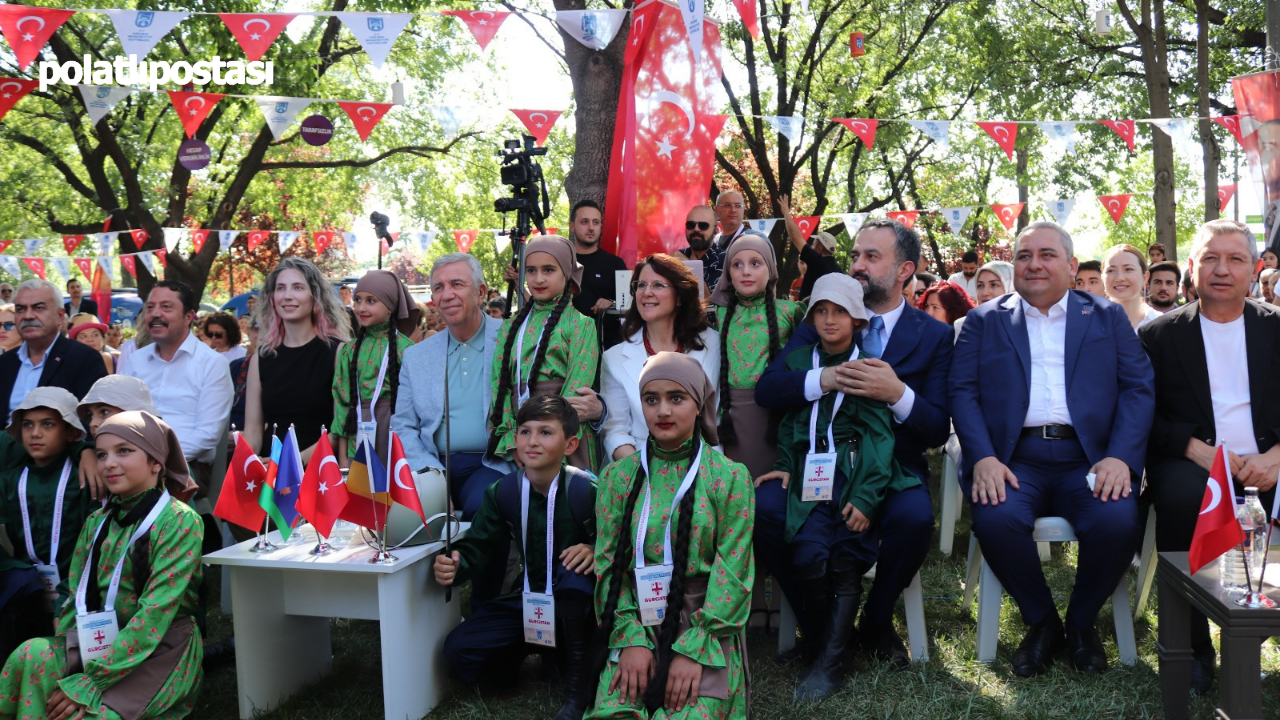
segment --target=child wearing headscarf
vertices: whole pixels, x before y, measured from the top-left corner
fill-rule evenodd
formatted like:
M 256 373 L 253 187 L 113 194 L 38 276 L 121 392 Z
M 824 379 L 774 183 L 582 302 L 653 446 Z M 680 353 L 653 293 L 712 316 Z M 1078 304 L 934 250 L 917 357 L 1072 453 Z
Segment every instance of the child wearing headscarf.
M 363 430 L 376 449 L 379 459 L 385 463 L 388 456 L 388 435 L 398 387 L 400 365 L 404 351 L 412 344 L 410 338 L 417 326 L 420 310 L 401 281 L 389 270 L 368 271 L 356 285 L 352 306 L 358 326 L 354 342 L 342 344 L 338 351 L 333 386 L 335 411 L 330 433 L 337 441 L 336 454 L 341 467 L 348 467 L 356 452 L 358 438 Z
M 751 479 L 746 468 L 716 451 L 715 390 L 698 361 L 681 353 L 659 352 L 646 362 L 639 381 L 649 437 L 639 451 L 606 467 L 597 490 L 596 607 L 602 627 L 594 666 L 599 674 L 595 703 L 587 718 L 616 718 L 682 717 L 746 718 L 749 701 L 744 642 L 754 580 L 752 543 L 755 508 Z M 647 691 L 639 694 L 636 683 L 647 678 Z
M 0 718 L 88 717 L 137 720 L 184 717 L 193 710 L 202 676 L 200 635 L 194 621 L 202 572 L 200 563 L 203 522 L 185 502 L 195 492 L 181 448 L 170 426 L 149 414 L 132 411 L 112 416 L 100 426 L 96 440 L 99 465 L 113 495 L 107 506 L 94 512 L 84 524 L 75 547 L 68 581 L 75 594 L 61 609 L 55 636 L 27 641 L 9 656 L 0 675 Z
M 582 315 L 571 305 L 571 297 L 581 286 L 583 268 L 577 261 L 573 244 L 566 238 L 554 235 L 539 235 L 530 240 L 525 247 L 526 286 L 531 298 L 510 321 L 504 323 L 497 336 L 491 374 L 492 405 L 489 416 L 491 431 L 489 454 L 508 460 L 513 459 L 515 418 L 521 404 L 533 395 L 551 394 L 571 398 L 581 397 L 577 390 L 592 387 L 596 377 L 599 357 L 595 320 Z M 600 469 L 595 432 L 583 421 L 579 434 L 579 447 L 569 458 L 570 465 L 593 473 Z

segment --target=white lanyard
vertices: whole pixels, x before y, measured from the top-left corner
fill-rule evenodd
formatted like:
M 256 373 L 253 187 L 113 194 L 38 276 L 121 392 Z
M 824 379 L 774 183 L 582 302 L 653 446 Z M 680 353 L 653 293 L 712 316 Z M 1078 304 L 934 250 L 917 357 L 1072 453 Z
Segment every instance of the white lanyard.
M 372 395 L 370 402 L 371 414 L 375 417 L 374 422 L 376 422 L 376 416 L 374 413 L 374 406 L 380 397 L 389 361 L 390 343 L 388 339 L 388 346 L 384 352 Z M 357 380 L 356 387 L 357 394 L 355 406 L 356 410 L 358 427 L 363 426 L 364 421 L 361 407 L 362 403 L 359 392 L 360 384 Z
M 554 514 L 557 488 L 559 476 L 553 480 L 547 494 L 546 527 L 546 581 L 543 594 L 552 595 L 552 577 L 554 546 Z M 526 475 L 522 472 L 521 477 L 522 486 L 521 491 L 521 516 L 522 542 L 525 554 L 524 593 L 530 593 L 528 553 L 528 510 L 531 484 Z
M 103 609 L 104 613 L 113 610 L 125 562 L 131 547 L 142 535 L 149 531 L 151 527 L 170 501 L 170 495 L 166 489 L 149 513 L 140 523 L 123 548 L 121 556 L 111 577 Z M 76 594 L 76 610 L 79 615 L 87 615 L 86 595 L 92 568 L 87 566 L 82 569 L 82 573 Z M 112 520 L 109 514 L 95 531 L 90 548 L 97 544 L 97 540 L 104 527 Z M 138 588 L 137 592 L 141 594 L 144 588 Z M 86 560 L 98 561 L 91 557 Z
M 53 512 L 53 526 L 50 544 L 50 558 L 49 565 L 56 566 L 62 521 L 64 497 L 72 466 L 69 457 L 64 463 L 57 490 L 55 504 Z M 24 467 L 19 481 L 18 492 L 26 548 L 30 561 L 35 564 L 42 564 L 38 557 L 33 543 L 26 490 L 28 477 L 28 469 Z
M 827 437 L 827 452 L 834 452 L 835 444 L 833 434 L 834 422 L 845 396 L 843 392 L 837 392 L 826 433 Z M 821 399 L 812 404 L 810 421 L 809 444 L 809 454 L 816 454 L 817 421 Z M 812 361 L 813 369 L 820 369 L 818 350 L 815 345 L 812 355 Z M 855 359 L 856 349 L 851 355 L 850 360 Z
M 522 354 L 523 340 L 529 320 L 532 314 L 532 310 L 522 323 L 514 346 L 515 350 L 516 372 L 515 378 L 517 389 L 518 406 L 522 406 L 529 398 L 534 378 L 523 379 L 522 360 Z M 538 342 L 534 345 L 533 357 L 537 358 L 543 333 L 539 333 Z
M 696 479 L 700 465 L 703 443 L 699 441 L 699 448 L 673 500 L 664 531 L 664 566 L 673 564 L 671 537 L 671 528 L 677 507 Z M 637 570 L 645 567 L 644 550 L 644 542 L 646 538 L 648 521 L 651 505 L 651 491 L 647 442 L 640 449 L 642 467 L 645 474 L 645 497 L 639 521 L 635 545 L 635 561 Z

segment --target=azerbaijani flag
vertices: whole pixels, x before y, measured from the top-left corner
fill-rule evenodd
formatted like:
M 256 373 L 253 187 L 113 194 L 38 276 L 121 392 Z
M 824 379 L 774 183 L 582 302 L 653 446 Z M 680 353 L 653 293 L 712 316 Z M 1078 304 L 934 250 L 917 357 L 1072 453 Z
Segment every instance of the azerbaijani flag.
M 267 473 L 261 488 L 258 500 L 260 506 L 272 520 L 280 532 L 283 539 L 287 541 L 292 531 L 289 524 L 285 519 L 275 501 L 275 485 L 279 471 L 279 465 L 283 451 L 283 445 L 278 437 L 273 436 L 271 453 L 267 466 Z
M 376 450 L 362 438 L 358 442 L 356 454 L 350 465 L 346 483 L 349 499 L 338 518 L 368 528 L 375 529 L 385 527 L 387 514 L 392 503 L 388 485 L 387 466 L 377 455 Z
M 277 461 L 278 467 L 273 484 L 275 504 L 281 515 L 290 526 L 296 525 L 299 515 L 296 505 L 304 471 L 294 427 L 291 425 L 284 440 L 280 455 Z

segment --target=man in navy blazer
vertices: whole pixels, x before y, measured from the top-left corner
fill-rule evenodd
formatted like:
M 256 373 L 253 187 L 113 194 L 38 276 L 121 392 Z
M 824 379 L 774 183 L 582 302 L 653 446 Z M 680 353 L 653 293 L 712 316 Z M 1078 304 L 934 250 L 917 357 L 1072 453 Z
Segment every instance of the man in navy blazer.
M 1106 669 L 1106 657 L 1094 626 L 1097 615 L 1131 562 L 1141 534 L 1133 482 L 1140 477 L 1155 407 L 1153 370 L 1122 307 L 1099 297 L 1070 289 L 1076 264 L 1070 235 L 1055 223 L 1044 221 L 1029 224 L 1014 242 L 1015 291 L 970 311 L 957 342 L 950 377 L 950 409 L 963 453 L 963 484 L 971 492 L 974 529 L 988 564 L 1018 604 L 1029 630 L 1012 659 L 1014 672 L 1024 677 L 1043 673 L 1065 644 L 1076 669 L 1094 674 Z M 1043 573 L 1032 533 L 1036 517 L 1061 516 L 1072 524 L 1079 542 L 1077 577 L 1067 611 L 1065 632 Z
M 901 290 L 906 279 L 913 278 L 921 247 L 919 234 L 897 221 L 873 219 L 864 224 L 854 241 L 850 273 L 864 285 L 864 299 L 871 321 L 858 340 L 863 354 L 872 356 L 821 371 L 787 371 L 783 359 L 794 349 L 818 342 L 812 324 L 797 326 L 788 344 L 757 382 L 756 399 L 760 406 L 780 411 L 802 406 L 833 389 L 887 403 L 894 417 L 895 457 L 903 468 L 923 481 L 918 487 L 888 495 L 875 520 L 880 546 L 876 577 L 863 608 L 858 640 L 863 651 L 902 667 L 907 663 L 908 653 L 892 622 L 897 599 L 919 570 L 927 555 L 935 522 L 926 483 L 929 472 L 924 450 L 943 445 L 951 433 L 946 408 L 947 380 L 953 349 L 953 329 L 905 303 Z M 782 531 L 785 520 L 785 492 L 777 481 L 758 486 L 755 552 L 787 595 L 794 608 L 800 608 Z

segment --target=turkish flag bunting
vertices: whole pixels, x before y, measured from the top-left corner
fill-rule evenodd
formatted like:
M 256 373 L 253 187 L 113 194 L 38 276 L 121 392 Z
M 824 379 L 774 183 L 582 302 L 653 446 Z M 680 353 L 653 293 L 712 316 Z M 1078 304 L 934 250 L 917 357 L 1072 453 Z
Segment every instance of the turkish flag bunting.
M 0 253 L 3 253 L 11 245 L 13 241 L 9 240 L 0 241 Z
M 137 277 L 136 266 L 136 258 L 132 255 L 123 255 L 119 258 L 122 266 L 132 276 L 136 278 Z
M 917 217 L 920 211 L 910 210 L 912 211 L 896 211 L 885 213 L 889 218 L 903 223 L 907 228 L 913 228 Z
M 1012 231 L 1014 225 L 1021 214 L 1025 203 L 1015 203 L 1011 204 L 993 204 L 990 207 L 1007 231 Z
M 84 235 L 70 235 L 68 236 L 63 236 L 62 241 L 67 254 L 69 255 L 75 251 L 83 241 L 85 237 Z
M 149 238 L 149 233 L 145 230 L 139 229 L 129 231 L 136 249 L 140 251 Z
M 266 53 L 274 41 L 296 15 L 292 14 L 271 13 L 267 14 L 239 13 L 220 13 L 219 16 L 245 52 L 247 58 L 251 63 L 260 60 Z
M 1219 444 L 1208 478 L 1188 555 L 1189 569 L 1193 574 L 1244 540 L 1244 534 L 1237 518 L 1233 487 L 1224 448 Z
M 16 78 L 5 77 L 0 79 L 0 120 L 4 117 L 7 113 L 19 100 L 38 86 L 38 81 Z M 15 6 L 0 6 L 0 11 L 5 8 Z
M 858 137 L 869 149 L 873 148 L 876 133 L 878 126 L 878 119 L 872 119 L 830 118 L 831 120 L 842 124 Z
M 1110 128 L 1124 140 L 1130 152 L 1134 153 L 1134 147 L 1136 127 L 1134 120 L 1099 120 L 1097 122 Z
M 757 7 L 755 0 L 733 0 L 733 5 L 738 12 L 743 22 L 744 27 L 748 30 L 753 40 L 759 40 L 760 36 Z
M 211 231 L 203 229 L 190 230 L 190 238 L 192 242 L 195 254 L 199 254 L 201 251 Z
M 394 104 L 384 103 L 358 102 L 340 102 L 338 103 L 350 118 L 361 140 L 366 141 L 369 136 L 385 114 L 392 108 Z M 365 114 L 364 110 L 371 111 Z
M 1005 151 L 1008 159 L 1012 161 L 1019 124 L 1011 122 L 977 122 L 976 124 L 981 128 L 996 142 L 999 147 Z
M 477 237 L 479 231 L 475 229 L 469 230 L 454 230 L 453 233 L 456 244 L 460 252 L 467 253 Z
M 341 475 L 338 463 L 326 432 L 322 431 L 302 480 L 296 505 L 297 510 L 324 538 L 331 535 L 333 526 L 350 497 Z
M 1227 185 L 1220 185 L 1217 192 L 1220 204 L 1219 211 L 1220 213 L 1224 212 L 1234 195 L 1237 189 L 1237 184 L 1231 184 Z
M 177 114 L 181 121 L 188 138 L 193 137 L 200 125 L 219 100 L 223 98 L 224 94 L 212 93 L 177 91 L 169 90 L 168 94 Z
M 247 234 L 247 247 L 249 251 L 253 251 L 267 239 L 271 233 L 268 231 L 252 231 Z
M 261 531 L 266 512 L 259 504 L 260 487 L 266 476 L 266 469 L 240 433 L 236 433 L 235 448 L 213 514 L 217 517 L 252 531 Z
M 153 251 L 156 258 L 160 263 L 162 267 L 167 268 L 167 250 L 164 248 L 160 248 L 154 251 Z
M 1211 118 L 1214 122 L 1227 129 L 1239 144 L 1243 145 L 1243 143 L 1238 116 L 1233 115 L 1231 116 L 1220 116 Z M 3 117 L 2 113 L 0 113 L 0 117 Z
M 513 13 L 502 11 L 473 10 L 450 10 L 441 12 L 442 15 L 453 15 L 465 23 L 479 44 L 483 52 L 492 40 L 507 17 Z
M 335 238 L 335 233 L 330 231 L 322 232 L 312 233 L 313 240 L 315 248 L 315 253 L 319 255 L 323 254 Z
M 26 265 L 42 280 L 47 280 L 44 264 L 44 260 L 42 258 L 24 257 L 23 260 Z
M 542 146 L 545 142 L 555 123 L 562 114 L 562 111 L 544 110 L 511 109 L 512 113 L 516 115 L 535 139 L 537 145 Z
M 802 234 L 804 241 L 808 241 L 814 231 L 816 231 L 821 221 L 821 216 L 801 216 L 794 219 Z
M 73 258 L 73 261 L 83 275 L 87 278 L 91 278 L 93 275 L 93 258 Z
M 0 5 L 0 31 L 5 37 L 18 62 L 19 68 L 25 71 L 35 59 L 57 29 L 71 17 L 75 11 L 12 4 Z
M 392 432 L 391 439 L 390 462 L 392 466 L 390 488 L 390 494 L 392 501 L 405 507 L 415 512 L 425 525 L 426 519 L 414 478 L 414 474 L 405 455 L 401 441 L 398 435 Z
M 1102 203 L 1113 219 L 1114 222 L 1118 225 L 1126 210 L 1132 194 L 1127 193 L 1123 194 L 1098 196 L 1098 200 Z

